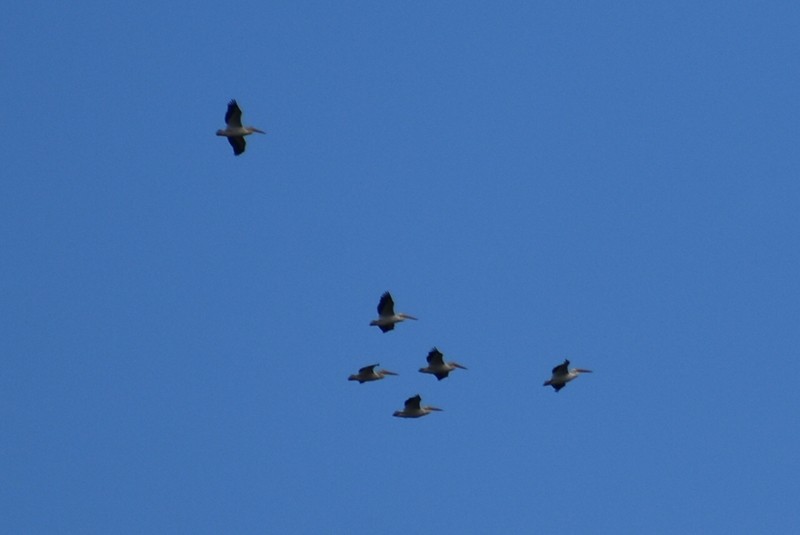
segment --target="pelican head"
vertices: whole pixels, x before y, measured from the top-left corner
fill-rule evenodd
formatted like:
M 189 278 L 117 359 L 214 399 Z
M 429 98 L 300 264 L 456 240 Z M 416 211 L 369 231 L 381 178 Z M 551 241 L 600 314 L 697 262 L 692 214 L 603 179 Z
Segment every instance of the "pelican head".
M 254 127 L 248 127 L 248 129 L 251 133 L 255 132 L 256 133 L 266 134 L 266 132 Z
M 468 368 L 458 363 L 451 361 L 450 360 L 450 364 L 455 367 L 461 369 L 467 370 Z
M 418 318 L 404 313 L 400 313 L 396 316 L 405 320 L 418 320 Z
M 572 371 L 579 373 L 592 373 L 592 370 L 576 368 Z

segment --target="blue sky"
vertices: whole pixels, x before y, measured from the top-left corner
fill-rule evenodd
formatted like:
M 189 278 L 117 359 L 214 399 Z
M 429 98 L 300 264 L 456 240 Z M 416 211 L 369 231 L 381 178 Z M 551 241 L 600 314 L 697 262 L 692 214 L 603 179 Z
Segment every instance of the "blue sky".
M 4 162 L 0 193 L 1 244 L 0 515 L 8 533 L 791 533 L 800 525 L 798 270 L 799 9 L 794 2 L 506 2 L 304 2 L 170 3 L 145 1 L 133 4 L 24 2 L 7 6 L 0 22 Z M 246 123 L 265 129 L 239 158 L 215 135 L 230 98 L 239 99 Z M 392 290 L 398 309 L 420 317 L 384 335 L 369 325 L 381 292 Z M 470 368 L 440 382 L 417 371 L 432 346 Z M 555 393 L 541 384 L 564 358 L 595 371 Z M 416 421 L 390 417 L 407 397 L 416 394 L 445 411 Z M 361 366 L 377 362 L 402 375 L 362 386 L 345 379 Z

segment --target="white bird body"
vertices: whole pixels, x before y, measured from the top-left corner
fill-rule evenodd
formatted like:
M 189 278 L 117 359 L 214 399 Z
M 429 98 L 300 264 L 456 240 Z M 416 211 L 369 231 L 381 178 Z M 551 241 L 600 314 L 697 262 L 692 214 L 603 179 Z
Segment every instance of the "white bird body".
M 388 332 L 394 329 L 395 324 L 399 323 L 408 319 L 417 321 L 416 317 L 403 313 L 394 313 L 394 302 L 391 294 L 387 291 L 382 295 L 377 308 L 379 316 L 379 318 L 371 321 L 369 326 L 378 326 L 383 333 Z
M 226 128 L 217 130 L 216 135 L 226 137 L 234 150 L 234 155 L 238 156 L 244 152 L 246 147 L 246 143 L 244 137 L 253 133 L 258 133 L 265 134 L 265 132 L 257 128 L 250 126 L 243 126 L 241 120 L 242 111 L 235 100 L 230 100 L 227 111 L 225 115 Z
M 232 137 L 246 136 L 255 132 L 264 133 L 264 132 L 253 127 L 238 126 L 240 127 L 229 127 L 217 131 L 217 136 Z
M 443 411 L 439 408 L 430 406 L 421 406 L 421 395 L 417 395 L 407 399 L 404 405 L 404 409 L 393 413 L 393 416 L 405 418 L 417 418 L 428 415 L 433 411 Z
M 391 375 L 395 376 L 399 374 L 386 370 L 378 370 L 374 369 L 380 364 L 375 364 L 373 365 L 367 366 L 360 368 L 358 374 L 354 374 L 349 376 L 348 380 L 353 381 L 358 381 L 361 385 L 365 382 L 375 381 L 383 379 L 387 376 Z
M 440 381 L 448 376 L 450 372 L 456 369 L 467 369 L 466 367 L 458 363 L 452 361 L 448 363 L 444 361 L 442 353 L 435 347 L 429 352 L 427 357 L 428 367 L 420 368 L 418 372 L 432 374 Z
M 570 360 L 565 359 L 564 363 L 560 364 L 552 369 L 552 378 L 544 382 L 543 386 L 552 386 L 556 392 L 557 392 L 569 382 L 573 380 L 583 373 L 592 373 L 591 370 L 577 368 L 569 369 Z

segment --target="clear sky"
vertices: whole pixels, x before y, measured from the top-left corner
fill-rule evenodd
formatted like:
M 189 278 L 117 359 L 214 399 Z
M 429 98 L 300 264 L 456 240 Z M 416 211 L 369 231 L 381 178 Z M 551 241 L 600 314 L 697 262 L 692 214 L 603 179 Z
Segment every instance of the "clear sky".
M 5 533 L 703 533 L 795 533 L 800 522 L 800 300 L 800 155 L 800 8 L 796 2 L 143 2 L 10 2 L 0 21 L 3 168 L 0 183 L 0 518 Z M 217 131 L 230 98 L 239 100 L 246 123 L 264 129 L 238 158 Z M 369 325 L 381 292 L 392 291 L 399 310 L 420 317 L 386 334 Z M 432 346 L 467 366 L 442 382 L 417 372 Z M 541 384 L 564 358 L 593 371 L 556 393 Z M 417 394 L 445 411 L 413 421 L 391 417 L 407 397 Z M 401 375 L 361 386 L 345 378 L 372 362 Z

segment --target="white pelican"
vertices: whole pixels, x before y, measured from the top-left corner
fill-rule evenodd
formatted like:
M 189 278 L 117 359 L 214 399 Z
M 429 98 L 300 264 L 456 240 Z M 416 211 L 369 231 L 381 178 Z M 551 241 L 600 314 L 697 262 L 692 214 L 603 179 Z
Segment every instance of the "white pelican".
M 374 364 L 360 368 L 358 374 L 354 374 L 349 376 L 348 380 L 353 381 L 357 381 L 361 384 L 365 382 L 381 380 L 386 376 L 391 375 L 395 376 L 399 374 L 386 370 L 374 370 L 380 364 Z
M 455 362 L 444 362 L 443 355 L 435 346 L 429 353 L 427 357 L 428 366 L 424 368 L 420 368 L 418 372 L 427 373 L 435 375 L 438 380 L 442 380 L 448 376 L 450 372 L 457 368 L 464 369 L 466 370 L 467 368 Z
M 395 314 L 394 309 L 394 303 L 391 295 L 387 290 L 381 297 L 377 308 L 379 316 L 379 318 L 370 322 L 370 326 L 378 326 L 383 333 L 394 329 L 395 324 L 408 319 L 417 320 L 417 318 L 408 314 L 400 313 Z
M 442 411 L 442 409 L 429 406 L 421 406 L 421 395 L 417 395 L 407 399 L 404 405 L 404 409 L 393 413 L 393 416 L 405 418 L 417 418 L 428 415 L 432 411 Z
M 591 370 L 576 368 L 570 369 L 568 368 L 570 361 L 565 359 L 564 363 L 557 366 L 552 369 L 552 378 L 544 382 L 543 386 L 552 386 L 556 392 L 557 392 L 569 382 L 576 378 L 582 373 L 591 373 Z
M 230 100 L 227 111 L 225 115 L 226 128 L 217 130 L 216 135 L 227 137 L 229 142 L 233 148 L 234 155 L 238 156 L 244 152 L 246 144 L 244 137 L 255 132 L 265 134 L 265 132 L 257 128 L 250 126 L 242 126 L 241 118 L 242 112 L 235 100 Z

